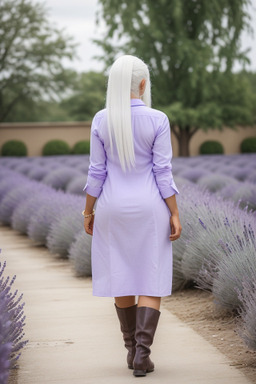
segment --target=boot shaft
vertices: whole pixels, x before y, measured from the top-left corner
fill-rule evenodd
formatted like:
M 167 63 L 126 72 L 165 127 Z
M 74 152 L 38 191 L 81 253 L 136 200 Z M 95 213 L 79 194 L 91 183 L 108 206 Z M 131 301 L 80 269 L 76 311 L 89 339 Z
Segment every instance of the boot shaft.
M 150 347 L 153 343 L 154 337 L 158 323 L 161 312 L 153 308 L 147 307 L 138 307 L 136 317 L 136 330 L 135 334 L 136 344 L 136 351 L 134 361 L 133 363 L 134 367 L 134 376 L 141 376 L 146 375 L 146 373 L 154 370 L 154 365 L 150 359 L 149 356 L 151 352 Z

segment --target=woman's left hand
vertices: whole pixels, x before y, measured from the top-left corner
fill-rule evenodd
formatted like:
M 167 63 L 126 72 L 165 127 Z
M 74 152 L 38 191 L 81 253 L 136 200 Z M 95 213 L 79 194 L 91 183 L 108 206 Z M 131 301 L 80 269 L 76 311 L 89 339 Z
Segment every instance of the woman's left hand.
M 94 214 L 93 216 L 86 218 L 84 218 L 84 228 L 86 233 L 92 236 L 93 234 L 94 217 Z

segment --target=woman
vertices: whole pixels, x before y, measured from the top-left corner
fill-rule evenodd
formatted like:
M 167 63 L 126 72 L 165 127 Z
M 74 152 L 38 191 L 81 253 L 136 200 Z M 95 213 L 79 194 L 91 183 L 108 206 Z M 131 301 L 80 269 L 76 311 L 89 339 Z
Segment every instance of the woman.
M 172 176 L 172 152 L 169 121 L 166 115 L 162 112 L 151 108 L 150 79 L 148 68 L 143 61 L 134 56 L 126 55 L 116 60 L 110 70 L 107 93 L 106 109 L 99 111 L 93 119 L 91 130 L 91 143 L 90 164 L 87 183 L 84 189 L 87 193 L 85 210 L 83 210 L 85 231 L 92 236 L 92 270 L 93 296 L 115 297 L 115 306 L 128 353 L 127 357 L 128 367 L 133 370 L 134 376 L 143 376 L 154 370 L 154 365 L 149 356 L 160 314 L 160 305 L 161 297 L 170 295 L 172 290 L 172 242 L 180 237 L 181 227 L 175 195 L 179 193 Z M 96 213 L 93 208 L 98 198 Z M 135 296 L 138 296 L 138 304 L 135 303 Z

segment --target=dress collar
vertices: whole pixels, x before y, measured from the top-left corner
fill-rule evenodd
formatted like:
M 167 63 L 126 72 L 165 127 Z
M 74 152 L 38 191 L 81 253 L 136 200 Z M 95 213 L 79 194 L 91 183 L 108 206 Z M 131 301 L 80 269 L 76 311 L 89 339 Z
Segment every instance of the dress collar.
M 145 106 L 145 103 L 140 99 L 132 98 L 131 101 L 131 105 L 132 107 L 137 106 Z

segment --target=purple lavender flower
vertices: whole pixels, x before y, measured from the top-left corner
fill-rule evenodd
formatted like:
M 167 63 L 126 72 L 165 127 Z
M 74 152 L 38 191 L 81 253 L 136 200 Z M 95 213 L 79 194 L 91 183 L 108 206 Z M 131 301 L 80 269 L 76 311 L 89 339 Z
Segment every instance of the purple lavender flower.
M 81 230 L 77 235 L 69 250 L 69 257 L 73 265 L 75 272 L 76 276 L 91 276 L 91 239 L 92 239 L 90 235 L 86 234 L 84 230 Z
M 209 172 L 201 168 L 189 168 L 191 169 L 186 169 L 186 170 L 179 173 L 179 177 L 180 176 L 184 178 L 187 179 L 192 182 L 196 183 L 200 178 L 209 174 Z
M 79 164 L 76 168 L 78 170 L 82 173 L 86 175 L 87 174 L 88 174 L 89 167 L 89 163 L 83 163 Z
M 240 300 L 241 304 L 238 310 L 240 317 L 241 315 L 241 320 L 238 324 L 238 332 L 241 337 L 246 345 L 249 349 L 256 350 L 256 300 L 255 296 L 256 288 L 256 271 L 255 271 L 252 282 L 247 275 L 242 283 L 242 290 L 238 291 L 238 299 Z
M 220 174 L 210 174 L 200 178 L 197 182 L 197 185 L 203 189 L 206 189 L 213 193 L 220 190 L 226 186 L 232 184 L 233 184 L 237 181 L 235 179 L 226 175 L 225 176 Z
M 51 195 L 52 190 L 51 187 L 46 186 L 41 184 L 39 190 L 33 195 L 20 204 L 15 208 L 11 217 L 11 224 L 12 228 L 18 231 L 23 234 L 28 234 L 28 226 L 32 216 L 37 212 L 39 206 L 41 206 L 42 202 L 46 195 Z
M 255 256 L 256 252 L 256 242 L 254 236 L 248 236 L 248 232 L 252 227 L 247 224 L 242 232 L 239 232 L 239 237 L 237 237 L 237 228 L 229 228 L 229 239 L 225 242 L 223 241 L 219 243 L 219 246 L 222 254 L 222 258 L 218 265 L 218 271 L 214 279 L 212 292 L 215 297 L 217 304 L 231 311 L 239 309 L 242 306 L 241 297 L 237 292 L 243 292 L 243 282 L 246 281 L 250 286 L 251 291 L 252 291 L 256 282 L 256 260 Z
M 63 167 L 51 171 L 43 178 L 42 182 L 45 184 L 57 189 L 65 190 L 67 185 L 73 178 L 83 174 L 75 169 L 63 166 Z
M 11 171 L 10 175 L 5 176 L 2 180 L 1 173 L 0 176 L 0 181 L 1 179 L 0 188 L 0 203 L 4 197 L 12 190 L 16 188 L 24 182 L 24 177 L 18 174 L 13 175 Z
M 28 162 L 22 162 L 21 160 L 21 162 L 18 166 L 14 166 L 16 167 L 14 168 L 16 172 L 21 173 L 25 175 L 27 175 L 31 168 L 31 164 Z
M 49 172 L 49 171 L 46 166 L 34 165 L 36 166 L 32 165 L 34 166 L 30 166 L 30 169 L 27 175 L 30 178 L 34 180 L 41 181 Z
M 249 168 L 240 167 L 236 167 L 235 169 L 230 172 L 230 176 L 234 177 L 236 180 L 241 181 L 247 180 L 251 174 L 252 170 Z
M 12 343 L 8 341 L 8 339 L 6 336 L 6 328 L 11 322 L 10 314 L 9 314 L 7 310 L 8 306 L 8 300 L 6 296 L 2 293 L 0 291 L 0 383 L 7 384 L 8 382 L 9 373 L 10 365 L 10 357 L 12 349 Z
M 256 171 L 254 170 L 247 179 L 247 181 L 252 183 L 255 184 L 256 184 Z
M 84 198 L 78 196 L 75 200 L 73 199 L 68 200 L 65 210 L 60 214 L 58 219 L 53 221 L 50 227 L 49 232 L 47 236 L 47 241 L 46 245 L 50 252 L 57 254 L 63 257 L 67 257 L 69 247 L 74 240 L 75 236 L 83 229 L 83 217 L 81 213 L 83 209 L 84 205 Z
M 8 277 L 4 278 L 3 273 L 7 262 L 1 263 L 0 261 L 0 383 L 7 384 L 9 373 L 9 369 L 17 367 L 17 361 L 21 353 L 21 349 L 25 346 L 28 341 L 23 340 L 24 333 L 23 328 L 25 324 L 24 307 L 24 303 L 21 303 L 23 295 L 17 296 L 18 292 L 17 290 L 13 293 L 10 291 L 15 280 L 16 276 L 11 279 Z
M 66 190 L 66 192 L 73 194 L 84 196 L 85 196 L 85 192 L 83 190 L 83 186 L 84 188 L 87 178 L 87 176 L 83 175 L 79 175 L 71 180 L 67 185 Z
M 0 204 L 0 220 L 3 224 L 8 225 L 10 225 L 13 212 L 18 205 L 21 204 L 27 199 L 35 194 L 37 190 L 39 190 L 40 187 L 38 183 L 25 179 L 25 180 L 24 184 L 22 184 L 11 190 L 2 200 Z
M 44 195 L 41 200 L 40 206 L 30 219 L 28 227 L 28 234 L 30 238 L 38 243 L 46 245 L 47 240 L 46 239 L 49 233 L 50 229 L 61 216 L 64 215 L 67 208 L 73 210 L 77 209 L 77 200 L 80 197 L 70 194 L 66 194 L 62 191 L 56 191 L 52 189 L 51 192 Z M 81 215 L 81 209 L 80 212 Z

